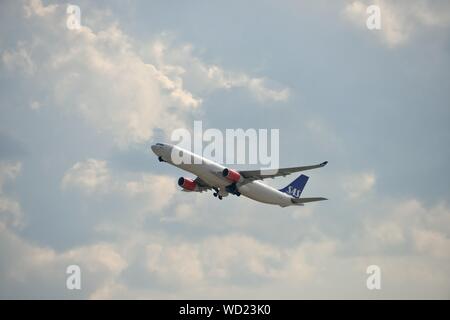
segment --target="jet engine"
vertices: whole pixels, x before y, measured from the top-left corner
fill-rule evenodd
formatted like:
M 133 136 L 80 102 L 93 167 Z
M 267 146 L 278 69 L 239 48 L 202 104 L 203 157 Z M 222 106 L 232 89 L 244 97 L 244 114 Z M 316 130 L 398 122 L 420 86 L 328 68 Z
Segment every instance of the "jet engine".
M 195 191 L 197 188 L 197 183 L 192 180 L 188 178 L 180 177 L 178 180 L 178 185 L 184 189 L 190 191 Z
M 241 176 L 239 172 L 236 171 L 231 169 L 225 168 L 222 173 L 223 177 L 227 178 L 230 181 L 234 183 L 238 182 L 241 180 Z

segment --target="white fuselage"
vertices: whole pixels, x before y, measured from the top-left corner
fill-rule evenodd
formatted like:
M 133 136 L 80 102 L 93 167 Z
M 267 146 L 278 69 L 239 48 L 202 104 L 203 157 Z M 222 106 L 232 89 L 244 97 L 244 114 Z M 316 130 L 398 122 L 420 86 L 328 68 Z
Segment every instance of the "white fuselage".
M 151 147 L 155 154 L 163 160 L 179 168 L 192 173 L 208 184 L 218 189 L 219 195 L 224 196 L 229 195 L 225 188 L 233 182 L 222 176 L 222 173 L 225 167 L 215 162 L 190 152 L 177 146 L 165 144 L 163 145 L 155 145 Z M 283 207 L 293 205 L 290 196 L 278 190 L 259 181 L 253 181 L 244 183 L 238 182 L 236 185 L 239 193 L 249 198 L 263 203 L 279 205 Z M 180 163 L 177 161 L 172 161 L 172 155 L 175 151 L 178 154 L 183 153 L 186 158 L 190 158 L 190 161 Z

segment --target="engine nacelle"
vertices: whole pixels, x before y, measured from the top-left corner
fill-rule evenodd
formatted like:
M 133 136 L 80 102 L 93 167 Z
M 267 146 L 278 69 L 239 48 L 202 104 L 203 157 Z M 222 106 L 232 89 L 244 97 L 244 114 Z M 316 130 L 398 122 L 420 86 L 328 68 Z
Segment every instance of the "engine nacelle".
M 197 183 L 192 180 L 187 178 L 181 177 L 178 180 L 178 185 L 184 189 L 187 190 L 191 191 L 195 191 L 197 187 Z
M 241 175 L 236 171 L 231 169 L 225 168 L 222 173 L 223 177 L 227 178 L 230 181 L 235 183 L 240 181 L 241 179 Z

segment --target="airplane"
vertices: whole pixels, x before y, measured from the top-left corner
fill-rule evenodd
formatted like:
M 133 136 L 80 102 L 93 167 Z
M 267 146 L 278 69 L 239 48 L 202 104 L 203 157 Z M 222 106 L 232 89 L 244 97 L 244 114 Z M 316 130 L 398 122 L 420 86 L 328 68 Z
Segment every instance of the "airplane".
M 267 204 L 278 205 L 282 207 L 295 206 L 301 206 L 305 203 L 317 201 L 328 200 L 322 197 L 302 198 L 300 196 L 309 178 L 308 176 L 302 174 L 286 187 L 278 190 L 261 182 L 263 179 L 289 175 L 291 173 L 324 167 L 328 161 L 315 165 L 286 168 L 281 168 L 277 170 L 243 170 L 239 171 L 228 168 L 206 158 L 200 156 L 177 146 L 164 143 L 157 143 L 151 146 L 152 151 L 157 155 L 160 162 L 166 162 L 191 173 L 197 176 L 194 180 L 183 177 L 178 178 L 178 184 L 182 189 L 182 191 L 193 192 L 201 192 L 210 190 L 214 190 L 213 196 L 221 200 L 230 194 L 238 196 L 243 195 L 253 200 Z M 178 152 L 178 154 L 190 159 L 189 163 L 183 163 L 177 164 L 172 161 L 172 152 Z

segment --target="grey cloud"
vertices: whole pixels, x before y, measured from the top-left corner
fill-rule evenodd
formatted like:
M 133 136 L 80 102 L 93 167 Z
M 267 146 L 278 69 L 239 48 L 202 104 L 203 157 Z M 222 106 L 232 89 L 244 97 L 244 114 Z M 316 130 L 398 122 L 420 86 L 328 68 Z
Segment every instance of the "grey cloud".
M 4 2 L 5 11 L 0 10 L 2 30 L 11 30 L 0 40 L 2 59 L 0 82 L 1 163 L 21 164 L 20 174 L 9 174 L 0 196 L 21 211 L 24 224 L 19 228 L 8 220 L 0 220 L 0 296 L 7 298 L 417 298 L 449 298 L 449 190 L 447 168 L 450 153 L 443 147 L 448 139 L 448 29 L 444 26 L 419 27 L 418 31 L 433 36 L 408 38 L 408 44 L 393 50 L 372 39 L 364 40 L 340 15 L 345 4 L 238 3 L 227 7 L 213 2 L 201 7 L 186 6 L 182 15 L 171 11 L 165 3 L 135 2 L 136 10 L 127 11 L 118 3 L 98 4 L 80 3 L 86 28 L 77 33 L 66 30 L 64 4 L 25 2 Z M 291 166 L 329 160 L 328 167 L 312 172 L 304 196 L 327 196 L 329 201 L 300 208 L 280 209 L 233 196 L 218 202 L 210 193 L 192 194 L 177 192 L 177 177 L 191 175 L 158 162 L 148 147 L 149 140 L 164 140 L 171 127 L 190 125 L 193 119 L 203 119 L 205 128 L 280 128 L 281 165 Z M 65 290 L 66 266 L 75 263 L 83 268 L 83 289 L 79 292 Z M 382 268 L 382 291 L 372 292 L 365 287 L 367 265 L 376 264 Z M 253 19 L 256 6 L 261 14 L 273 17 L 270 23 Z M 267 183 L 280 188 L 295 177 L 290 177 Z M 164 30 L 176 30 L 167 38 L 161 35 Z M 241 22 L 230 25 L 230 16 Z M 224 12 L 220 17 L 209 13 Z M 148 20 L 147 12 L 156 13 Z

